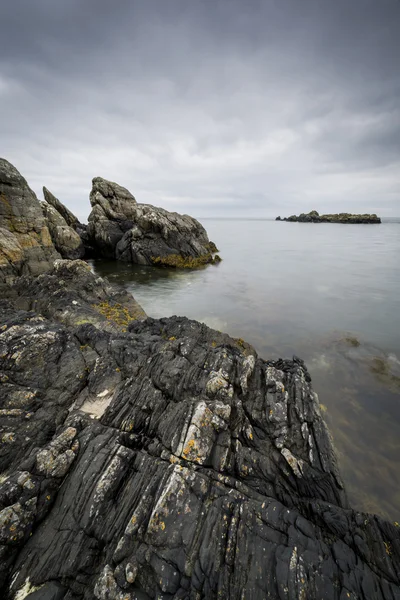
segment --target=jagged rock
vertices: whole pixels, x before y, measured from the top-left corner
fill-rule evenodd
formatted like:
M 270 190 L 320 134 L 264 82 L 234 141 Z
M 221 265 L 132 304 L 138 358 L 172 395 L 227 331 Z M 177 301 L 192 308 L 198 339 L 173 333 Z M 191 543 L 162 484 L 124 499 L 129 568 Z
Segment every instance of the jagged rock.
M 60 257 L 52 241 L 40 203 L 24 179 L 14 166 L 4 159 L 0 159 L 0 286 L 17 275 L 30 273 L 37 274 L 46 271 L 52 264 L 54 260 Z
M 356 214 L 344 213 L 320 215 L 317 211 L 314 210 L 309 213 L 302 213 L 298 216 L 292 214 L 290 217 L 282 219 L 279 217 L 275 220 L 280 221 L 310 223 L 331 223 L 354 224 L 377 224 L 381 223 L 381 219 L 375 214 Z
M 53 269 L 35 278 L 29 277 L 22 277 L 18 279 L 4 291 L 4 296 L 13 301 L 14 306 L 26 310 L 33 310 L 48 318 L 55 320 L 70 326 L 74 326 L 89 323 L 110 331 L 125 330 L 131 322 L 137 319 L 143 319 L 147 316 L 142 308 L 131 295 L 122 288 L 111 286 L 107 280 L 96 276 L 86 262 L 80 261 L 56 260 Z
M 62 257 L 66 259 L 78 259 L 83 257 L 85 253 L 85 249 L 80 235 L 71 227 L 54 207 L 46 202 L 42 202 L 43 213 L 46 219 L 50 234 L 55 247 Z
M 183 267 L 193 267 L 214 262 L 213 254 L 216 250 L 215 245 L 209 242 L 205 229 L 197 220 L 187 215 L 182 215 L 144 204 L 138 204 L 130 192 L 117 184 L 98 177 L 94 180 L 90 197 L 92 211 L 88 220 L 88 235 L 97 251 L 101 256 L 144 265 L 163 265 Z
M 375 516 L 354 512 L 348 507 L 331 443 L 307 370 L 301 359 L 263 361 L 249 345 L 186 318 L 134 321 L 126 333 L 104 330 L 100 324 L 65 325 L 3 303 L 0 307 L 0 367 L 1 389 L 0 434 L 9 452 L 2 455 L 2 471 L 9 477 L 0 485 L 0 554 L 4 598 L 56 598 L 60 600 L 209 599 L 225 598 L 335 600 L 353 598 L 394 600 L 400 593 L 400 543 L 398 527 Z M 13 540 L 9 529 L 14 522 L 19 535 Z M 26 283 L 28 297 L 38 291 Z
M 43 187 L 43 193 L 45 201 L 55 209 L 64 220 L 68 226 L 73 228 L 76 231 L 78 227 L 82 225 L 74 214 L 57 198 L 45 187 Z

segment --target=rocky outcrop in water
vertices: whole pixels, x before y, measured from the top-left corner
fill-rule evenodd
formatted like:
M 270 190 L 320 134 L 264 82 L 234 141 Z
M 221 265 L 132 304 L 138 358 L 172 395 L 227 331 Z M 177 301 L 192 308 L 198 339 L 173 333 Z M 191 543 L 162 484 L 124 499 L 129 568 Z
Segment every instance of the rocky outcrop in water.
M 45 218 L 42 211 L 41 205 L 36 196 L 20 173 L 6 159 L 0 159 L 0 289 L 5 282 L 20 274 L 36 274 L 46 271 L 60 255 L 53 244 Z
M 306 367 L 300 359 L 263 361 L 249 345 L 186 318 L 132 320 L 121 323 L 114 313 L 102 314 L 99 305 L 127 307 L 128 297 L 117 297 L 109 283 L 95 277 L 81 261 L 59 261 L 54 271 L 36 278 L 24 277 L 8 288 L 8 300 L 0 301 L 0 433 L 2 444 L 0 451 L 0 552 L 2 597 L 33 600 L 238 599 L 392 599 L 400 594 L 400 539 L 398 525 L 349 509 L 329 436 Z
M 206 231 L 200 223 L 192 217 L 169 212 L 163 209 L 144 204 L 138 204 L 130 192 L 117 184 L 98 177 L 94 180 L 90 197 L 92 208 L 88 221 L 88 234 L 98 255 L 110 258 L 145 265 L 192 267 L 214 262 L 213 253 L 217 251 L 215 245 L 209 241 Z
M 330 223 L 353 224 L 381 224 L 381 219 L 375 214 L 356 214 L 344 213 L 320 215 L 317 211 L 314 210 L 309 213 L 301 213 L 299 216 L 293 215 L 287 218 L 276 217 L 276 221 L 300 222 L 303 223 Z

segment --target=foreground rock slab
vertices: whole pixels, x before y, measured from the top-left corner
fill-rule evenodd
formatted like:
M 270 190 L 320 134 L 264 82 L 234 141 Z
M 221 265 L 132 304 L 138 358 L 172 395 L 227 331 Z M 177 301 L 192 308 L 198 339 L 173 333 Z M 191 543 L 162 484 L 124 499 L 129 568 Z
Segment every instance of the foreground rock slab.
M 381 599 L 393 600 L 400 595 L 400 540 L 398 525 L 349 509 L 331 444 L 307 370 L 301 359 L 263 361 L 249 345 L 186 318 L 132 320 L 125 333 L 117 326 L 106 331 L 102 323 L 75 323 L 56 306 L 46 306 L 46 298 L 64 297 L 69 307 L 70 282 L 66 273 L 57 279 L 54 274 L 22 279 L 19 288 L 13 288 L 17 298 L 0 303 L 0 430 L 1 442 L 0 529 L 1 597 L 60 600 L 211 599 Z M 107 284 L 89 281 L 86 300 L 89 307 L 98 284 L 105 295 Z M 79 270 L 82 265 L 60 261 L 59 272 Z M 35 306 L 33 299 L 40 288 L 45 300 Z M 40 312 L 23 310 L 24 303 Z
M 282 219 L 279 215 L 275 221 L 301 222 L 304 223 L 324 223 L 359 224 L 381 224 L 381 219 L 375 214 L 356 214 L 344 213 L 320 215 L 317 211 L 314 210 L 309 213 L 302 213 L 298 216 L 294 215 Z
M 187 215 L 182 215 L 149 205 L 137 203 L 134 197 L 129 191 L 115 183 L 96 177 L 93 182 L 90 198 L 92 209 L 88 221 L 88 235 L 97 255 L 142 265 L 170 266 L 195 268 L 202 265 L 220 261 L 212 255 L 218 250 L 209 239 L 203 226 L 195 219 Z

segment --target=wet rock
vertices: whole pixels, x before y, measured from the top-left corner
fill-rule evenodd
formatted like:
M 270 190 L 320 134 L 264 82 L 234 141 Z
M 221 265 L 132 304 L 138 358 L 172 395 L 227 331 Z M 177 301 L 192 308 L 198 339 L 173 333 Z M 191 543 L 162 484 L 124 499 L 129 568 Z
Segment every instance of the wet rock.
M 196 219 L 187 215 L 182 215 L 149 205 L 138 203 L 130 192 L 117 184 L 98 177 L 94 179 L 90 199 L 92 210 L 88 222 L 88 235 L 97 253 L 101 256 L 144 265 L 173 266 L 183 268 L 194 268 L 214 261 L 213 254 L 216 250 L 215 244 L 209 241 L 205 229 Z
M 0 286 L 20 274 L 39 274 L 50 268 L 54 260 L 60 257 L 53 243 L 38 199 L 25 180 L 13 165 L 4 159 L 0 159 Z
M 149 319 L 131 322 L 126 333 L 105 330 L 101 324 L 65 325 L 3 303 L 0 307 L 0 377 L 7 383 L 1 388 L 0 435 L 14 434 L 17 451 L 2 464 L 7 478 L 0 486 L 1 561 L 4 598 L 25 597 L 102 600 L 230 598 L 306 598 L 312 600 L 354 598 L 395 598 L 400 592 L 400 547 L 398 527 L 377 517 L 352 511 L 348 506 L 331 444 L 305 364 L 300 359 L 263 361 L 251 347 L 187 318 Z M 31 445 L 24 439 L 33 436 Z

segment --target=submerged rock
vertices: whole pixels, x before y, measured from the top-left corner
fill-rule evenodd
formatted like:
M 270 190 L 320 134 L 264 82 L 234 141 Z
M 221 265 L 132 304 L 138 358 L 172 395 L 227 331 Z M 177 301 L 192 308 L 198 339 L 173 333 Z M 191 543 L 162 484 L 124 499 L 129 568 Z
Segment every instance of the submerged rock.
M 0 487 L 0 558 L 3 598 L 57 598 L 61 600 L 208 599 L 297 599 L 396 598 L 400 592 L 400 544 L 398 527 L 375 516 L 349 509 L 331 443 L 306 367 L 300 359 L 263 361 L 249 345 L 186 318 L 134 320 L 124 334 L 116 327 L 106 331 L 104 322 L 78 324 L 60 311 L 63 301 L 69 307 L 74 288 L 83 288 L 83 262 L 59 261 L 59 273 L 23 279 L 13 287 L 13 305 L 0 302 L 0 422 L 2 483 Z M 78 302 L 90 306 L 94 295 L 112 293 L 106 282 L 100 282 L 87 270 L 88 282 Z M 25 304 L 42 314 L 22 310 Z
M 88 220 L 88 234 L 96 251 L 100 256 L 145 265 L 172 266 L 191 268 L 214 262 L 215 245 L 209 241 L 205 228 L 195 219 L 187 215 L 182 215 L 149 205 L 137 203 L 134 197 L 129 191 L 115 183 L 96 177 L 93 182 L 90 198 L 92 210 Z
M 344 213 L 320 215 L 317 211 L 314 210 L 309 213 L 301 213 L 299 216 L 293 215 L 287 218 L 282 219 L 279 217 L 275 219 L 278 221 L 300 222 L 313 223 L 331 223 L 354 224 L 377 224 L 381 223 L 381 219 L 375 214 L 356 214 Z
M 39 274 L 50 268 L 54 260 L 61 257 L 54 245 L 39 201 L 24 179 L 14 166 L 4 159 L 0 159 L 0 288 L 4 283 L 21 274 Z

